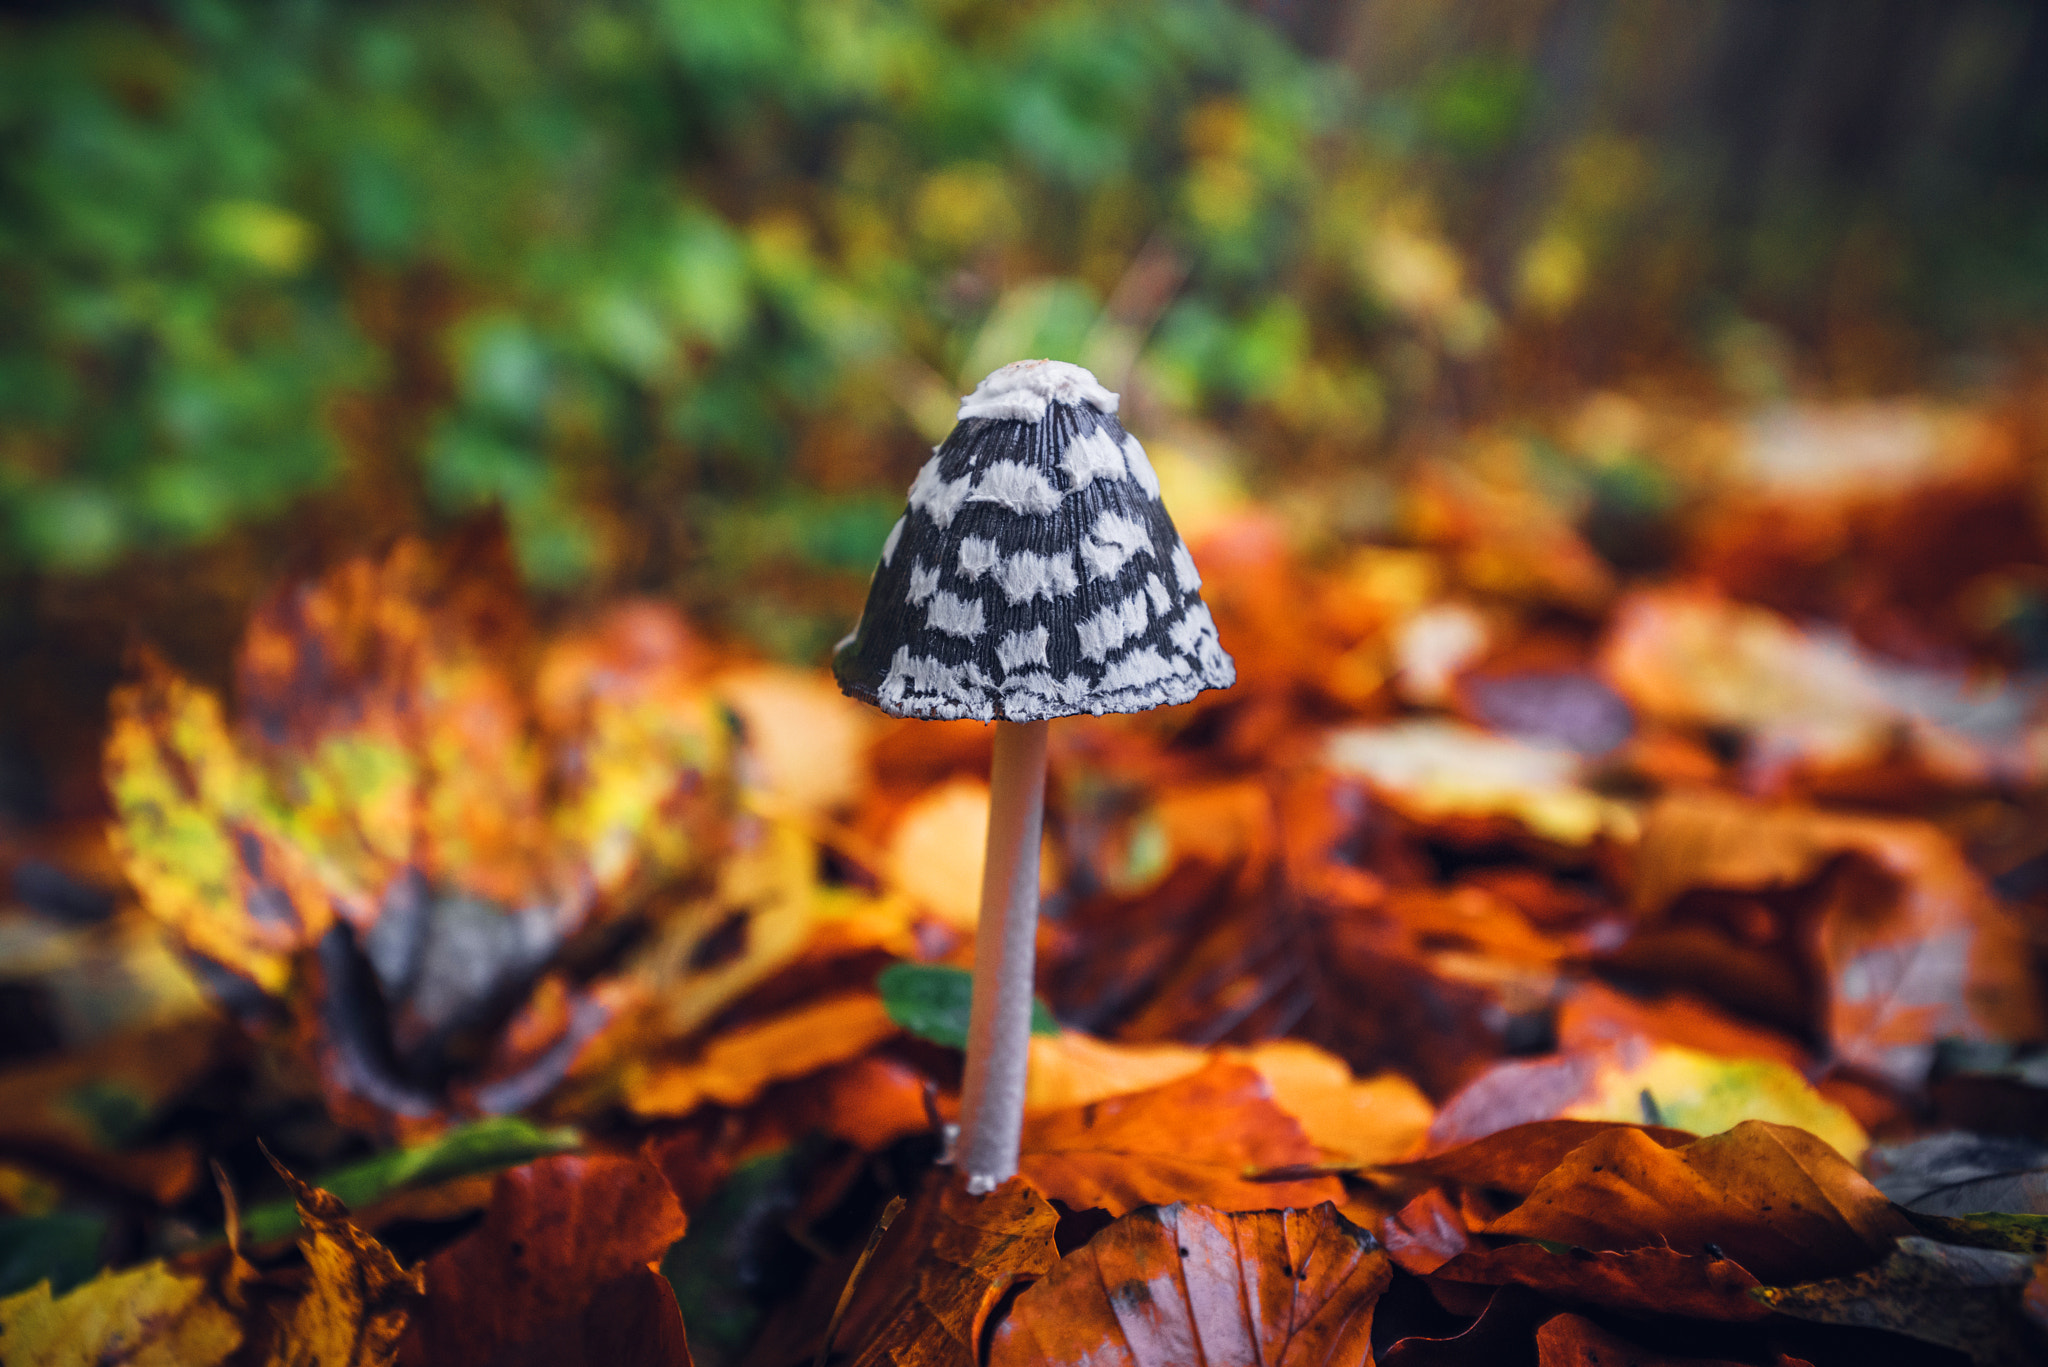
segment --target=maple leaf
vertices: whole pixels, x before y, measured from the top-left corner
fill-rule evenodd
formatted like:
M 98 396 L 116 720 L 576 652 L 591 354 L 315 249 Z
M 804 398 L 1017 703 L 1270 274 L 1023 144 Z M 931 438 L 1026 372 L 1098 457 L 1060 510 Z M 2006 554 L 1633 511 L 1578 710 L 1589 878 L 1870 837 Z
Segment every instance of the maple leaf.
M 1392 1267 L 1371 1236 L 1324 1203 L 1309 1209 L 1230 1213 L 1188 1203 L 1136 1210 L 1105 1228 L 1020 1295 L 994 1333 L 989 1356 L 991 1367 L 1088 1363 L 1128 1367 L 1168 1367 L 1196 1361 L 1215 1367 L 1292 1367 L 1369 1361 L 1373 1308 L 1391 1279 Z

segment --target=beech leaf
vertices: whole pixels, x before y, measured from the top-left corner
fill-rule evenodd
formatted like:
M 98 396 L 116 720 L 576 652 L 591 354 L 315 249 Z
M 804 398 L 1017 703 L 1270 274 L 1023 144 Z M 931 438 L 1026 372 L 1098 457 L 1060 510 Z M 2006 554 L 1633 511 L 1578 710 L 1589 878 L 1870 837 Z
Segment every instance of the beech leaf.
M 1020 1295 L 993 1335 L 989 1367 L 1069 1367 L 1174 1367 L 1191 1362 L 1213 1367 L 1303 1367 L 1369 1361 L 1374 1305 L 1391 1280 L 1392 1265 L 1372 1237 L 1325 1203 L 1310 1209 L 1230 1213 L 1188 1203 L 1136 1210 L 1113 1223 Z

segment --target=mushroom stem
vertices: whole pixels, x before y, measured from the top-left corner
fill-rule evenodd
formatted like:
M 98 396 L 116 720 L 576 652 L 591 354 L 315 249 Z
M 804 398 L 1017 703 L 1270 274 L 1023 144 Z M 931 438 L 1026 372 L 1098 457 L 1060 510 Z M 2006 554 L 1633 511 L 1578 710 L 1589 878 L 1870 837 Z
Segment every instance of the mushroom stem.
M 957 1163 L 968 1176 L 968 1190 L 979 1195 L 992 1190 L 1017 1172 L 1031 1025 L 1041 837 L 1049 721 L 1022 723 L 998 721 L 995 731 L 990 813 L 973 976 L 973 990 L 963 1087 L 961 1132 Z

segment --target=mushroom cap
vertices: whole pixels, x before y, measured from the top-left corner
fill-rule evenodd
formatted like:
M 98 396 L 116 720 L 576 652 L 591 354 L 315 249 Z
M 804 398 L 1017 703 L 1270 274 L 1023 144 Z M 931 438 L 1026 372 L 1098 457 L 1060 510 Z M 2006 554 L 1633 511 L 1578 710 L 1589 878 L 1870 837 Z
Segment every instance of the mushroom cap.
M 1189 701 L 1203 689 L 1230 687 L 1236 674 L 1199 592 L 1200 577 L 1162 502 L 1148 458 L 1115 417 L 1118 399 L 1082 367 L 1054 361 L 1019 361 L 992 373 L 962 402 L 956 427 L 916 476 L 907 507 L 885 542 L 861 620 L 835 650 L 834 671 L 843 691 L 894 716 L 1029 722 L 1082 713 L 1136 712 Z

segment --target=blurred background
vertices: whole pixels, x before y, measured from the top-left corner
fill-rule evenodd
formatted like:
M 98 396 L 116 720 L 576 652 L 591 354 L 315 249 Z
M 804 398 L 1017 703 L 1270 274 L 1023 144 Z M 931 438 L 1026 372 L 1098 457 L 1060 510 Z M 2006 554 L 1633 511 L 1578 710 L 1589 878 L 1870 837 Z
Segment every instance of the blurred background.
M 254 598 L 278 576 L 497 509 L 530 589 L 557 615 L 624 591 L 668 595 L 709 631 L 771 657 L 813 665 L 850 620 L 908 480 L 979 375 L 1021 355 L 1075 359 L 1100 373 L 1198 521 L 1206 498 L 1256 497 L 1303 556 L 1427 535 L 1431 503 L 1414 495 L 1419 464 L 1500 477 L 1622 572 L 1653 574 L 1686 551 L 1676 531 L 1719 479 L 1856 482 L 1950 450 L 1957 415 L 1996 413 L 2027 453 L 2048 272 L 2048 12 L 2023 0 L 1136 0 L 1107 4 L 852 0 L 233 4 L 10 4 L 0 43 L 0 801 L 17 821 L 97 813 L 104 696 L 139 638 L 218 685 Z M 1958 630 L 1969 647 L 2023 665 L 2048 654 L 2044 577 L 2006 574 Z

